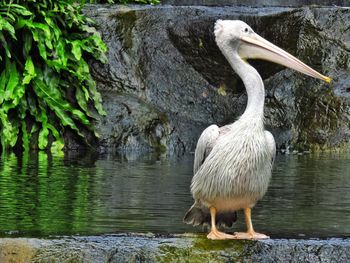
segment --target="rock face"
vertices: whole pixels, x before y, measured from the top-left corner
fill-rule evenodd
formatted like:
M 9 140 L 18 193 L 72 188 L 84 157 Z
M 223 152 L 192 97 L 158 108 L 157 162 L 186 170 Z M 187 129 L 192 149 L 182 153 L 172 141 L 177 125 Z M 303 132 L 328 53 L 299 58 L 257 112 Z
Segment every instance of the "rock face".
M 96 123 L 97 131 L 101 136 L 95 144 L 100 151 L 123 150 L 157 150 L 170 153 L 180 153 L 193 151 L 198 138 L 203 129 L 212 124 L 224 125 L 233 122 L 244 110 L 247 98 L 243 84 L 231 68 L 215 44 L 213 32 L 214 22 L 218 19 L 239 19 L 245 21 L 260 35 L 296 56 L 320 72 L 333 78 L 333 82 L 329 85 L 269 62 L 251 61 L 263 77 L 266 89 L 265 113 L 266 128 L 274 134 L 278 148 L 282 149 L 291 147 L 299 151 L 308 150 L 350 149 L 350 39 L 350 8 L 330 7 L 304 7 L 300 8 L 270 7 L 251 8 L 247 7 L 163 6 L 119 6 L 90 5 L 83 11 L 97 22 L 97 27 L 109 48 L 109 64 L 102 65 L 92 61 L 92 72 L 102 93 L 107 116 L 99 119 Z
M 153 262 L 345 262 L 350 262 L 350 241 L 346 239 L 316 240 L 290 240 L 244 241 L 233 240 L 229 241 L 208 241 L 204 236 L 178 237 L 158 237 L 151 235 L 123 235 L 61 238 L 48 240 L 42 239 L 10 238 L 0 239 L 0 262 L 28 262 L 36 263 L 53 262 L 59 262 L 63 263 L 74 262 L 94 263 Z

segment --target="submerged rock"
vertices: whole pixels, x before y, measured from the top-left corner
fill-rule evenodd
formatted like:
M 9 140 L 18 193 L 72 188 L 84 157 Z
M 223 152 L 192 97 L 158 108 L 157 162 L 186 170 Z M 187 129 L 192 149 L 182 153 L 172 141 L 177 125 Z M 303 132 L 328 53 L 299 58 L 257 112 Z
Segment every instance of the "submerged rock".
M 350 239 L 310 240 L 293 240 L 281 239 L 261 241 L 241 241 L 237 240 L 225 241 L 209 241 L 203 235 L 193 236 L 173 236 L 169 237 L 150 235 L 127 235 L 92 236 L 88 237 L 65 237 L 54 239 L 16 238 L 6 238 L 0 239 L 0 262 L 14 262 L 18 263 L 25 262 L 39 263 L 48 262 L 57 262 L 64 263 L 68 262 L 101 263 L 107 262 L 111 263 L 136 262 L 350 262 Z
M 303 151 L 308 150 L 350 149 L 350 76 L 350 40 L 349 35 L 350 8 L 336 7 L 304 7 L 300 8 L 270 7 L 248 8 L 250 7 L 158 6 L 90 5 L 83 11 L 97 22 L 97 26 L 109 48 L 108 57 L 108 64 L 103 65 L 93 62 L 92 72 L 102 93 L 107 116 L 99 119 L 96 124 L 100 138 L 93 144 L 102 151 L 121 150 L 158 150 L 162 152 L 177 153 L 193 151 L 201 131 L 211 124 L 225 125 L 234 121 L 244 110 L 246 103 L 246 93 L 241 81 L 231 68 L 217 47 L 213 35 L 213 24 L 218 19 L 240 19 L 246 21 L 257 33 L 296 56 L 317 70 L 333 78 L 333 82 L 329 85 L 269 62 L 251 61 L 263 77 L 266 88 L 265 116 L 267 129 L 271 130 L 275 137 L 279 149 Z

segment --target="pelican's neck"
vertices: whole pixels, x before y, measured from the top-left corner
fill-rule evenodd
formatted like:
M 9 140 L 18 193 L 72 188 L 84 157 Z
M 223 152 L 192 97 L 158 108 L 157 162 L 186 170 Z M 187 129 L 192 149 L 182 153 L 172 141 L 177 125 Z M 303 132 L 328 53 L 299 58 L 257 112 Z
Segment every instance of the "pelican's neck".
M 259 74 L 256 69 L 243 60 L 237 56 L 236 60 L 232 66 L 235 71 L 240 77 L 243 81 L 247 92 L 248 101 L 247 102 L 247 106 L 241 118 L 247 117 L 250 118 L 257 117 L 255 118 L 263 119 L 264 113 L 264 104 L 265 94 L 264 85 L 262 80 Z
M 242 79 L 246 89 L 248 98 L 247 106 L 241 118 L 246 118 L 253 119 L 257 118 L 263 120 L 264 112 L 264 104 L 265 94 L 264 85 L 262 80 L 257 70 L 250 65 L 245 61 L 240 58 L 238 54 L 231 49 L 231 50 L 231 52 L 226 50 L 230 50 L 230 49 L 225 49 L 223 52 L 225 56 L 234 70 L 239 76 Z

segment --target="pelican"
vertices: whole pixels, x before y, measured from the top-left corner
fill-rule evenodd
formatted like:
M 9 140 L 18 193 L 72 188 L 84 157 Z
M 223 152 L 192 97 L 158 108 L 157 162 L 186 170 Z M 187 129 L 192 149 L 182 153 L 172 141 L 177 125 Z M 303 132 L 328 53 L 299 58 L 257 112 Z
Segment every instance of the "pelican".
M 194 174 L 191 185 L 191 192 L 195 202 L 184 217 L 184 222 L 192 225 L 211 224 L 211 229 L 206 238 L 213 239 L 262 239 L 269 238 L 268 236 L 254 231 L 251 219 L 251 210 L 254 206 L 266 193 L 269 183 L 276 150 L 274 138 L 272 134 L 264 129 L 264 102 L 265 92 L 263 82 L 257 70 L 247 63 L 246 59 L 262 59 L 280 64 L 298 71 L 302 73 L 329 83 L 331 79 L 317 72 L 290 54 L 266 40 L 254 32 L 248 24 L 238 20 L 219 20 L 215 22 L 214 32 L 217 45 L 234 70 L 243 81 L 247 92 L 248 100 L 245 111 L 234 123 L 220 127 L 216 125 L 211 125 L 203 131 L 197 143 L 194 161 Z M 238 232 L 230 234 L 219 231 L 217 225 L 231 226 L 236 219 L 236 211 L 243 209 L 247 228 L 246 232 Z

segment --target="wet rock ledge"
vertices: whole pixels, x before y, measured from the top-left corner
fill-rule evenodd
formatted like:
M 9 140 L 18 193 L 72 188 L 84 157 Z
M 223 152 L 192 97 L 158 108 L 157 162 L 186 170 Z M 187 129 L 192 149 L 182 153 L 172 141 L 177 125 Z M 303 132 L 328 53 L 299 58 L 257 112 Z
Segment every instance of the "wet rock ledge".
M 18 263 L 25 262 L 58 262 L 62 263 L 71 262 L 98 263 L 107 262 L 111 263 L 134 262 L 257 262 L 350 262 L 350 239 L 309 240 L 279 239 L 272 239 L 264 241 L 210 241 L 205 239 L 204 235 L 192 236 L 163 236 L 132 234 L 124 235 L 91 236 L 87 237 L 65 237 L 53 239 L 19 238 L 0 238 L 0 262 L 14 262 Z

